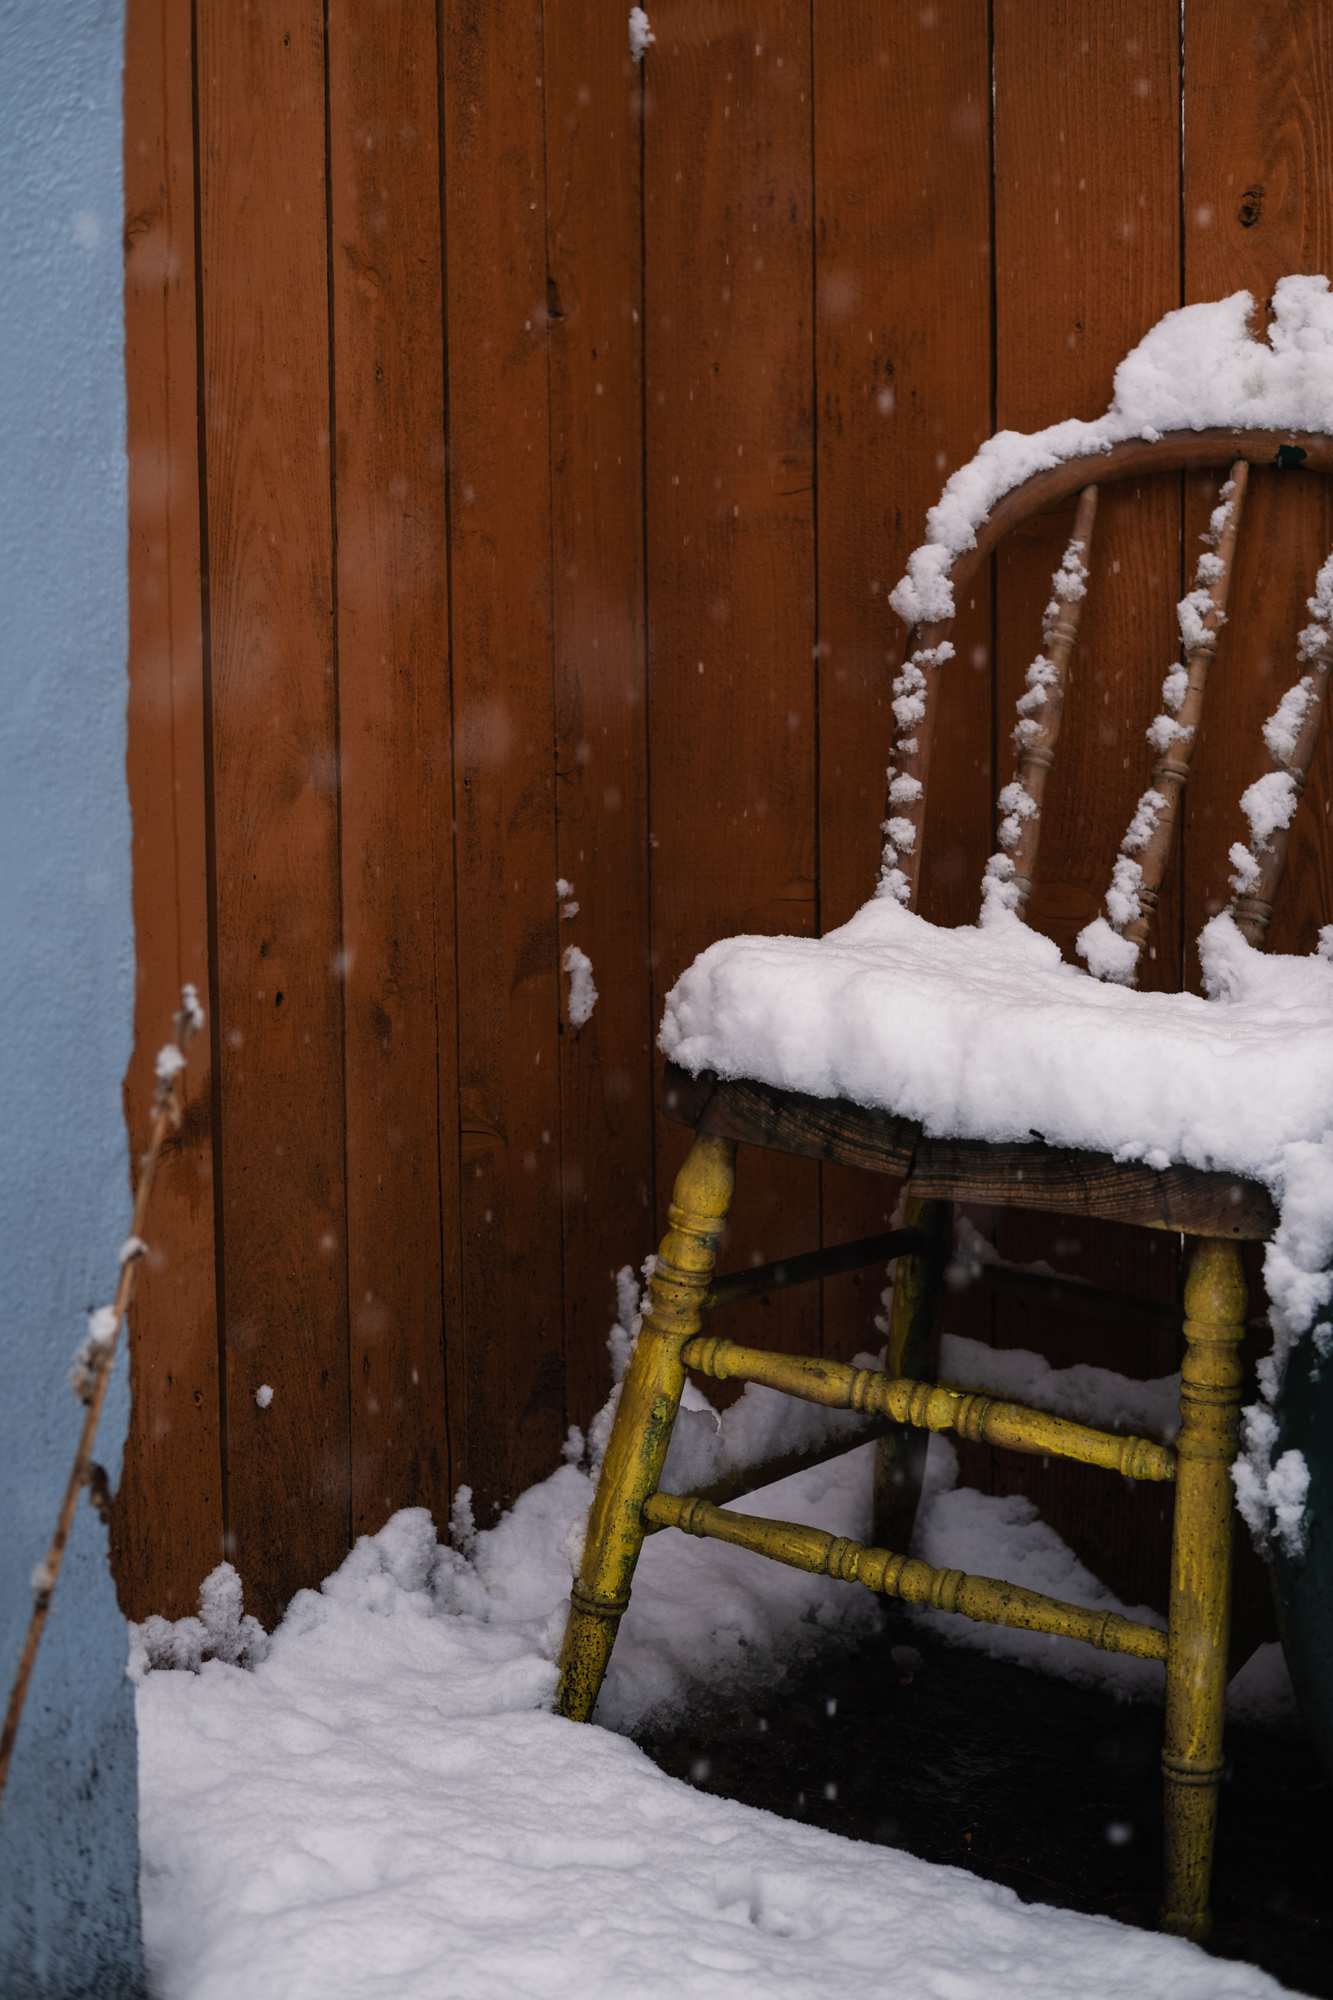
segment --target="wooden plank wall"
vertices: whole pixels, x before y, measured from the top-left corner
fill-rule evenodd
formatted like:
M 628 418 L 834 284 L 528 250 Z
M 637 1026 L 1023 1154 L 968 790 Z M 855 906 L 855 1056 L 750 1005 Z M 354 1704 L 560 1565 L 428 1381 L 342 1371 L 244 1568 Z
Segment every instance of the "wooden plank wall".
M 1116 358 L 1167 308 L 1329 264 L 1333 16 L 1315 0 L 1185 0 L 1119 0 L 766 0 L 659 0 L 646 64 L 630 63 L 622 7 L 535 0 L 130 0 L 126 67 L 127 327 L 131 484 L 131 751 L 139 978 L 131 1131 L 179 980 L 207 991 L 211 1032 L 155 1221 L 156 1247 L 133 1333 L 135 1416 L 116 1536 L 126 1608 L 179 1613 L 225 1549 L 266 1618 L 397 1505 L 427 1504 L 442 1525 L 460 1483 L 483 1519 L 550 1468 L 605 1395 L 615 1269 L 644 1259 L 683 1141 L 662 1108 L 653 1040 L 664 991 L 695 950 L 737 928 L 815 933 L 846 918 L 874 881 L 896 625 L 885 602 L 942 479 L 999 423 L 1027 427 L 1104 407 Z M 1174 643 L 1172 609 L 1207 494 L 1162 490 L 1105 507 L 1095 583 L 1115 632 L 1080 664 L 1114 739 L 1060 765 L 1038 920 L 1064 943 L 1094 907 L 1148 758 L 1139 733 Z M 971 916 L 1013 704 L 1063 529 L 1042 523 L 1011 548 L 969 606 L 932 789 L 926 909 L 946 923 Z M 1186 977 L 1273 692 L 1288 671 L 1297 604 L 1333 526 L 1294 496 L 1258 503 L 1241 577 L 1246 662 L 1194 794 L 1154 976 Z M 806 1164 L 747 1158 L 728 1256 L 739 1264 L 875 1227 L 896 1191 Z M 1060 1529 L 1130 1598 L 1161 1596 L 1163 1525 L 1156 1498 L 1117 1512 L 1087 1475 L 1040 1489 Z M 959 1301 L 959 1330 L 1152 1374 L 1172 1367 L 1174 1340 L 1147 1316 L 1078 1342 L 1039 1308 L 993 1302 L 979 1289 Z M 1159 1301 L 1178 1285 L 1172 1246 L 978 1217 L 1013 1258 L 1044 1256 Z M 750 1335 L 847 1354 L 866 1344 L 881 1279 L 873 1274 L 747 1306 Z M 1299 945 L 1333 890 L 1328 748 L 1294 854 L 1286 946 Z M 600 998 L 585 1026 L 569 1020 L 565 951 L 588 953 Z M 978 1454 L 971 1476 L 1019 1492 L 1025 1469 Z

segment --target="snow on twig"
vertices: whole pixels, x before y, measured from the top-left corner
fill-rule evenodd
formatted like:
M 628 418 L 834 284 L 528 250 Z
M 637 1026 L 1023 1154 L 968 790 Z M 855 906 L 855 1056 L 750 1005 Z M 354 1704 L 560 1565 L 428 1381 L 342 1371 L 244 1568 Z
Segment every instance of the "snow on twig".
M 135 1292 L 137 1275 L 147 1249 L 143 1231 L 164 1140 L 180 1125 L 179 1080 L 187 1060 L 186 1050 L 205 1021 L 195 988 L 185 986 L 174 1024 L 174 1040 L 165 1045 L 156 1058 L 152 1122 L 148 1146 L 141 1161 L 131 1227 L 118 1255 L 119 1275 L 113 1301 L 90 1314 L 87 1333 L 72 1362 L 70 1381 L 86 1412 L 47 1557 L 33 1570 L 33 1607 L 11 1690 L 0 1738 L 0 1796 L 4 1790 L 35 1661 L 81 1492 L 88 1487 L 95 1502 L 104 1479 L 91 1456 L 121 1329 Z

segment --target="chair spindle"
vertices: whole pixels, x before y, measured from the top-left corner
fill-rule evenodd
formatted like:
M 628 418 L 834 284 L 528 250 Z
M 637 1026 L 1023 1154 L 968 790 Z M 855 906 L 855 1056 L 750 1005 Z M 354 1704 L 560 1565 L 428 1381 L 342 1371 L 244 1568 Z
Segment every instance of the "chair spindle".
M 1185 661 L 1170 668 L 1163 683 L 1163 709 L 1146 732 L 1158 755 L 1150 786 L 1140 799 L 1122 841 L 1105 901 L 1109 922 L 1097 920 L 1080 935 L 1077 946 L 1093 971 L 1131 985 L 1136 979 L 1139 956 L 1150 932 L 1173 843 L 1179 808 L 1202 715 L 1209 667 L 1225 617 L 1234 555 L 1248 481 L 1248 464 L 1240 459 L 1233 464 L 1203 538 L 1208 546 L 1198 560 L 1193 588 L 1181 601 L 1178 614 Z
M 1313 758 L 1323 718 L 1333 647 L 1333 557 L 1331 553 L 1318 573 L 1314 594 L 1307 601 L 1312 621 L 1298 636 L 1297 655 L 1305 670 L 1264 725 L 1264 738 L 1273 767 L 1242 795 L 1241 806 L 1250 827 L 1250 843 L 1235 842 L 1228 855 L 1233 865 L 1231 914 L 1248 943 L 1261 947 L 1270 922 L 1285 863 L 1291 824 Z
M 999 793 L 998 850 L 989 860 L 983 881 L 983 906 L 993 898 L 1021 914 L 1030 896 L 1040 837 L 1041 817 L 1047 774 L 1054 764 L 1070 661 L 1087 592 L 1088 563 L 1098 500 L 1098 487 L 1089 484 L 1080 494 L 1071 537 L 1052 579 L 1052 596 L 1043 615 L 1042 648 L 1027 669 L 1024 692 L 1017 700 L 1018 719 L 1014 728 L 1015 763 L 1013 779 Z
M 954 646 L 947 636 L 949 620 L 913 629 L 909 635 L 907 657 L 892 684 L 894 717 L 899 731 L 887 775 L 887 803 L 879 891 L 911 907 L 918 884 L 923 837 L 926 785 L 933 720 L 930 697 L 932 673 L 954 655 Z

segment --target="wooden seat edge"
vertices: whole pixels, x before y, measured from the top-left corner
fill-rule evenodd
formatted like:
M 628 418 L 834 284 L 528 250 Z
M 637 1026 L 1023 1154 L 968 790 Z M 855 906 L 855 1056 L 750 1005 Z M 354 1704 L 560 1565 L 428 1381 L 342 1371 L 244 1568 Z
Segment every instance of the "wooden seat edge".
M 668 1114 L 702 1134 L 903 1178 L 915 1195 L 1105 1219 L 1193 1235 L 1265 1241 L 1276 1229 L 1277 1215 L 1270 1192 L 1256 1181 L 1176 1164 L 1160 1172 L 1140 1162 L 1120 1162 L 1107 1154 L 1052 1146 L 1039 1140 L 1021 1144 L 930 1138 L 914 1121 L 842 1099 L 820 1099 L 747 1079 L 724 1080 L 706 1072 L 696 1077 L 668 1063 L 664 1101 Z

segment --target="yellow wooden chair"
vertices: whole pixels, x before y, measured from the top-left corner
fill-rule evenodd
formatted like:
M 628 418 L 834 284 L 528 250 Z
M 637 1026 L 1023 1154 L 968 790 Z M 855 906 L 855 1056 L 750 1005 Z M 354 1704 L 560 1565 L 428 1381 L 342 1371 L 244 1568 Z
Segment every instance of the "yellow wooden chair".
M 1005 1625 L 1068 1635 L 1105 1649 L 1166 1662 L 1164 1927 L 1194 1937 L 1205 1932 L 1219 1784 L 1230 1599 L 1231 1464 L 1236 1452 L 1246 1298 L 1239 1244 L 1272 1235 L 1276 1211 L 1264 1185 L 1176 1164 L 1163 1169 L 1043 1144 L 992 1144 L 928 1137 L 910 1119 L 848 1101 L 808 1096 L 744 1078 L 697 1077 L 672 1069 L 667 1100 L 697 1134 L 677 1179 L 640 1337 L 630 1363 L 591 1513 L 562 1653 L 558 1709 L 575 1720 L 592 1715 L 645 1533 L 671 1526 L 895 1597 Z M 918 1377 L 932 1356 L 934 1301 L 951 1244 L 951 1203 L 960 1199 L 1125 1222 L 1194 1238 L 1185 1287 L 1180 1426 L 1175 1446 L 1108 1432 Z M 1059 501 L 1079 495 L 1073 534 L 1043 631 L 1044 695 L 1016 730 L 1016 787 L 1001 795 L 1001 853 L 989 868 L 989 890 L 1021 911 L 1032 882 L 1045 777 L 1053 761 L 1067 670 L 1076 636 L 1099 487 L 1113 480 L 1226 467 L 1211 549 L 1200 565 L 1197 630 L 1174 688 L 1177 726 L 1161 731 L 1153 787 L 1165 806 L 1135 838 L 1137 909 L 1120 929 L 1102 924 L 1105 945 L 1130 955 L 1145 942 L 1165 868 L 1225 602 L 1250 467 L 1333 471 L 1333 438 L 1269 432 L 1209 430 L 1138 440 L 1043 471 L 1002 497 L 948 576 L 957 600 L 1004 534 Z M 1073 1606 L 1000 1581 L 931 1567 L 907 1554 L 917 1480 L 907 1459 L 913 1431 L 945 1430 L 1026 1452 L 1049 1454 L 1176 1487 L 1168 1630 Z M 896 1521 L 896 1552 L 723 1508 L 720 1497 L 664 1493 L 659 1486 L 687 1369 L 892 1421 L 879 1451 L 877 1532 Z M 714 1278 L 715 1251 L 729 1210 L 737 1144 L 758 1145 L 902 1178 L 908 1195 L 907 1228 L 731 1277 Z M 889 1257 L 897 1260 L 885 1369 L 753 1350 L 700 1329 L 723 1304 L 775 1284 L 801 1282 Z M 919 877 L 933 673 L 949 651 L 944 621 L 913 631 L 896 689 L 900 703 L 887 862 L 889 892 L 910 903 Z M 1286 834 L 1280 827 L 1258 855 L 1231 910 L 1249 943 L 1261 942 L 1282 868 Z M 1303 656 L 1316 695 L 1280 763 L 1300 784 L 1309 766 L 1329 664 L 1326 648 Z

